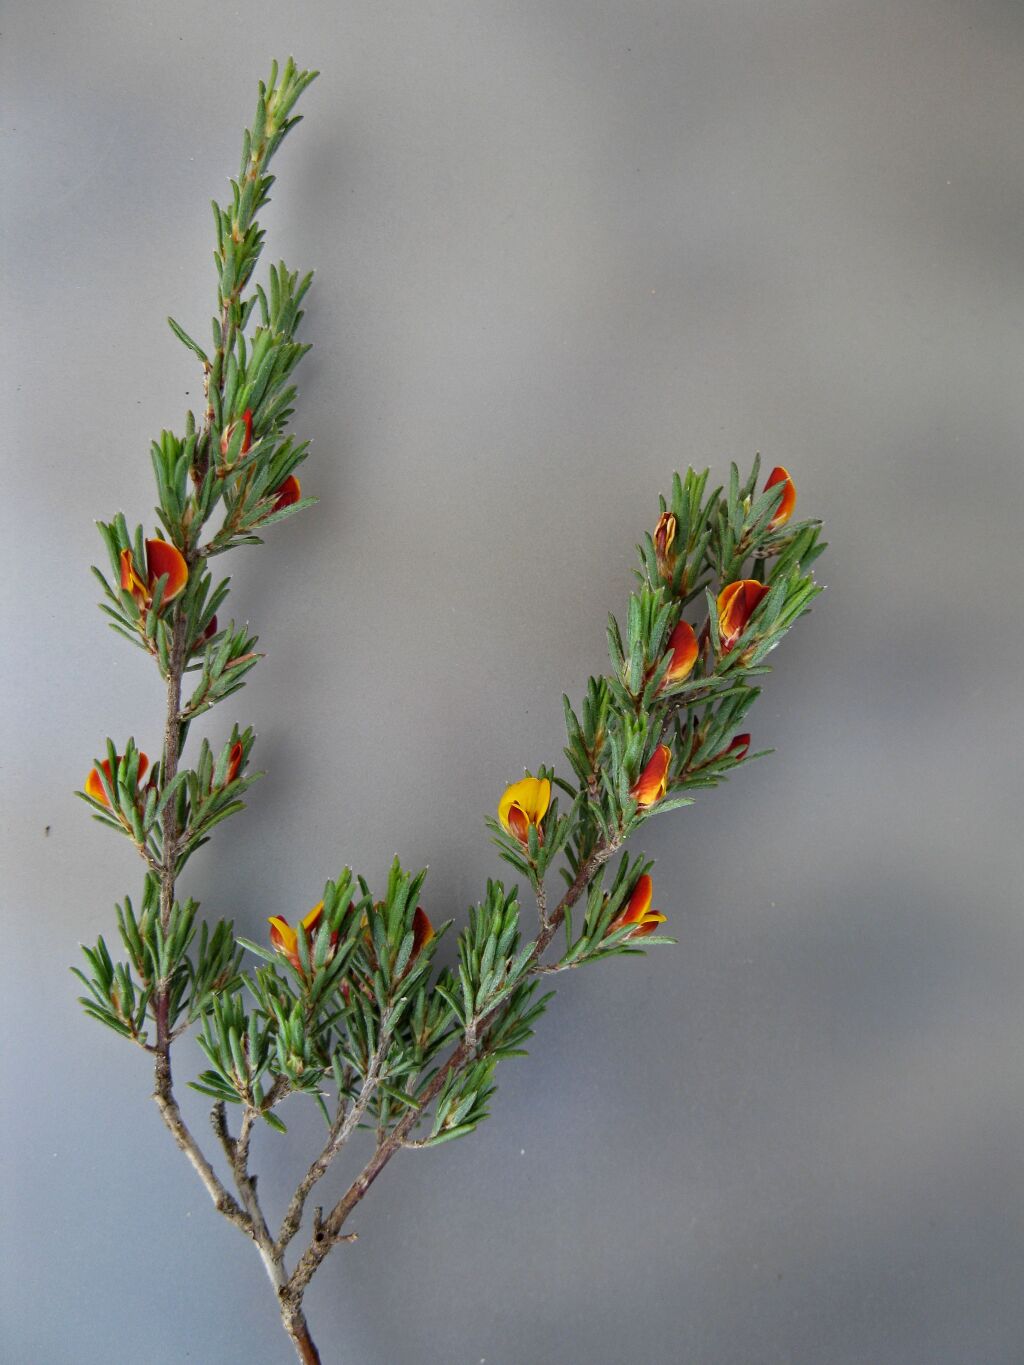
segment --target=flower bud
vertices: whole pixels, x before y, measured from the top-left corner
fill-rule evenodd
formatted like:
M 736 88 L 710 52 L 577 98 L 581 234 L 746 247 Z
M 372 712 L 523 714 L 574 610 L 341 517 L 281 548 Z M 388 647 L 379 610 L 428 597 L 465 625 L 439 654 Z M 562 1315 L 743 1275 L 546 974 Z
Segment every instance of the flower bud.
M 648 808 L 663 798 L 666 793 L 668 784 L 668 772 L 671 759 L 671 749 L 666 745 L 661 743 L 657 748 L 637 780 L 630 790 L 630 794 L 641 808 Z
M 768 586 L 755 580 L 739 580 L 726 586 L 718 596 L 717 603 L 719 635 L 723 652 L 727 652 L 744 632 L 754 612 L 768 591 Z
M 768 524 L 768 531 L 776 530 L 789 520 L 795 507 L 796 497 L 795 485 L 785 467 L 779 466 L 773 469 L 766 482 L 764 492 L 781 483 L 786 484 L 779 506 Z

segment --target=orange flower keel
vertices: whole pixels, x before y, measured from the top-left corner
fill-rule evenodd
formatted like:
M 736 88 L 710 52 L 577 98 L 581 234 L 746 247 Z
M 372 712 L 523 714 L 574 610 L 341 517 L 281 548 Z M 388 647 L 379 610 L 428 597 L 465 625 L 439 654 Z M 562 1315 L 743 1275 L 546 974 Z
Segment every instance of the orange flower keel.
M 768 592 L 768 586 L 755 580 L 738 580 L 726 586 L 720 593 L 717 600 L 719 634 L 723 651 L 729 651 L 745 630 L 754 612 Z
M 641 808 L 650 807 L 663 798 L 667 791 L 669 766 L 671 761 L 671 751 L 667 745 L 661 744 L 657 748 L 637 780 L 630 790 L 630 794 Z
M 109 809 L 110 805 L 99 770 L 101 767 L 109 785 L 114 786 L 114 780 L 109 759 L 103 759 L 99 765 L 92 768 L 87 776 L 84 786 L 85 793 L 93 799 Z M 139 760 L 137 782 L 141 783 L 150 764 L 146 754 L 139 750 Z M 118 769 L 124 760 L 124 755 L 117 755 Z
M 684 681 L 694 668 L 699 652 L 697 637 L 692 627 L 688 622 L 680 621 L 673 631 L 668 643 L 668 650 L 672 657 L 662 683 L 663 688 Z
M 610 925 L 608 930 L 609 934 L 630 924 L 635 926 L 628 938 L 634 938 L 647 936 L 654 932 L 658 924 L 666 922 L 666 916 L 659 911 L 650 909 L 653 896 L 653 879 L 647 874 L 643 874 L 638 880 L 624 910 Z
M 796 503 L 796 489 L 791 477 L 785 467 L 778 466 L 773 469 L 766 482 L 764 492 L 782 483 L 786 485 L 779 505 L 774 515 L 768 524 L 768 530 L 774 530 L 785 524 L 791 517 Z

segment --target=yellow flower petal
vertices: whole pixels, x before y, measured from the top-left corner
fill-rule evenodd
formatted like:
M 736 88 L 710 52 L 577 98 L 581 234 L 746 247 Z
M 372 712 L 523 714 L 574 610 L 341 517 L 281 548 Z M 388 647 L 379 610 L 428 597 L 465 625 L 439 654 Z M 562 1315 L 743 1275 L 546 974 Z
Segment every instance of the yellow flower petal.
M 509 814 L 513 805 L 518 806 L 529 824 L 539 825 L 547 811 L 550 803 L 551 784 L 549 780 L 526 777 L 508 787 L 500 800 L 498 808 L 498 818 L 504 829 L 510 833 L 515 833 L 509 821 Z
M 314 930 L 323 911 L 323 901 L 316 904 L 301 921 L 303 929 L 310 933 Z
M 297 933 L 282 917 L 275 916 L 268 919 L 271 928 L 270 937 L 272 945 L 276 950 L 289 957 L 296 955 L 297 951 Z

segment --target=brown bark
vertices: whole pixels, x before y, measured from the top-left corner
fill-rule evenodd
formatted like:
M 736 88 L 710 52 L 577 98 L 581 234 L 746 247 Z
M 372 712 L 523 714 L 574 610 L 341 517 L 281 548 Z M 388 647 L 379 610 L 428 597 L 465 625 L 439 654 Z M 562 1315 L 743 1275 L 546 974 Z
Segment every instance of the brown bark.
M 299 1360 L 305 1365 L 322 1365 L 320 1354 L 309 1332 L 305 1317 L 300 1308 L 296 1307 L 294 1310 L 288 1309 L 282 1311 L 282 1320 L 284 1328 L 295 1347 Z

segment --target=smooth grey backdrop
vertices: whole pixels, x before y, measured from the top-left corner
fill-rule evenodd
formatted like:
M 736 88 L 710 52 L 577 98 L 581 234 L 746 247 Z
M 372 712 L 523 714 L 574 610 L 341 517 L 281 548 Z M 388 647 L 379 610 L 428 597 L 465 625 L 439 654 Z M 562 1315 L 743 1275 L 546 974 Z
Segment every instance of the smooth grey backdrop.
M 379 882 L 393 852 L 430 868 L 428 911 L 460 917 L 498 865 L 481 824 L 506 781 L 561 752 L 561 695 L 603 666 L 605 613 L 625 603 L 633 550 L 674 467 L 763 456 L 794 471 L 801 512 L 828 518 L 827 592 L 781 653 L 752 728 L 779 751 L 646 838 L 678 947 L 566 979 L 527 1061 L 503 1066 L 493 1118 L 472 1141 L 397 1160 L 357 1214 L 358 1246 L 338 1252 L 307 1299 L 326 1362 L 366 1365 L 1018 1365 L 1024 1358 L 1024 977 L 1019 768 L 1022 266 L 1024 12 L 1017 3 L 892 0 L 444 3 L 49 3 L 9 5 L 5 19 L 4 644 L 4 1358 L 14 1365 L 281 1363 L 289 1357 L 256 1256 L 211 1205 L 157 1120 L 145 1060 L 80 1016 L 66 964 L 112 921 L 111 900 L 138 885 L 138 868 L 70 796 L 109 731 L 158 747 L 161 693 L 145 662 L 104 630 L 87 565 L 101 554 L 92 519 L 151 508 L 148 440 L 198 399 L 195 367 L 164 326 L 167 312 L 201 333 L 212 299 L 208 199 L 223 194 L 258 79 L 275 53 L 321 68 L 266 217 L 270 256 L 315 269 L 299 426 L 315 445 L 302 479 L 320 506 L 232 564 L 235 612 L 257 627 L 269 655 L 231 711 L 256 726 L 268 778 L 188 875 L 207 907 L 260 936 L 268 913 L 299 914 L 346 860 Z M 261 1134 L 255 1150 L 272 1201 L 318 1135 L 299 1119 L 285 1139 Z

